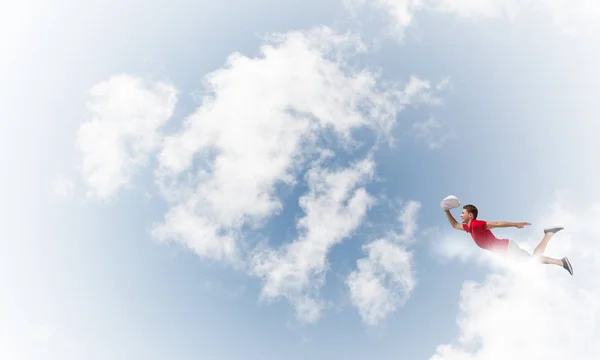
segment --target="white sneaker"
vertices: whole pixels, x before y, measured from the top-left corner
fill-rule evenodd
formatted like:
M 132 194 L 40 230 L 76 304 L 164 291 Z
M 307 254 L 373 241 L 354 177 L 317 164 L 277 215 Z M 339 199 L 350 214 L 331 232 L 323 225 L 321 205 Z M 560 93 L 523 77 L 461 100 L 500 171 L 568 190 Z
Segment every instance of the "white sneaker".
M 545 228 L 544 230 L 544 234 L 550 233 L 554 234 L 565 228 L 563 227 L 554 227 L 550 228 Z

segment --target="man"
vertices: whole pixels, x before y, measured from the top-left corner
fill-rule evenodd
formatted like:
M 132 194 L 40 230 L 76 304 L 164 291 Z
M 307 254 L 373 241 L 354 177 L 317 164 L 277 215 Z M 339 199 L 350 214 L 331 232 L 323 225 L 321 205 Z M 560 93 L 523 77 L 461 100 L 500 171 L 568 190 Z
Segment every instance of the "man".
M 544 228 L 544 237 L 534 251 L 532 255 L 523 249 L 519 247 L 517 243 L 509 239 L 497 239 L 489 229 L 496 228 L 514 227 L 521 228 L 531 224 L 527 222 L 488 222 L 477 219 L 478 213 L 478 209 L 473 205 L 469 204 L 464 206 L 461 215 L 462 224 L 458 223 L 450 212 L 450 210 L 445 210 L 448 220 L 453 227 L 458 230 L 463 230 L 471 234 L 472 238 L 479 247 L 492 252 L 517 259 L 527 259 L 533 256 L 539 257 L 539 261 L 544 264 L 552 264 L 561 266 L 573 276 L 573 270 L 567 256 L 559 260 L 542 255 L 551 237 L 564 227 Z

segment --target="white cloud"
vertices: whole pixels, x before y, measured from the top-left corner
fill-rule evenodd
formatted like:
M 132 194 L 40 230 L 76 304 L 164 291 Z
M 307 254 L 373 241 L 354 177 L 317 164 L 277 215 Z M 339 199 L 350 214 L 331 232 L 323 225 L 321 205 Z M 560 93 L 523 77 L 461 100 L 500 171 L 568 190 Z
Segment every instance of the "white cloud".
M 600 251 L 600 230 L 596 225 L 596 220 L 600 215 L 600 203 L 575 204 L 566 198 L 559 198 L 547 213 L 535 222 L 541 228 L 549 224 L 564 224 L 565 228 L 550 241 L 546 255 L 558 258 L 568 256 L 574 268 L 574 276 L 570 276 L 567 271 L 557 266 L 532 263 L 519 265 L 513 263 L 493 271 L 481 285 L 470 281 L 465 283 L 461 294 L 460 311 L 458 319 L 459 333 L 454 342 L 439 346 L 432 360 L 451 359 L 505 359 L 509 358 L 530 359 L 560 359 L 564 358 L 583 359 L 595 359 L 600 357 L 600 344 L 597 340 L 600 333 L 600 282 L 596 276 L 600 271 L 600 262 L 596 254 Z
M 267 219 L 281 211 L 282 207 L 275 191 L 277 185 L 293 186 L 297 175 L 315 152 L 315 141 L 326 131 L 331 131 L 343 143 L 351 141 L 351 131 L 361 128 L 371 129 L 386 136 L 395 123 L 397 113 L 410 103 L 433 101 L 429 84 L 415 77 L 402 89 L 397 83 L 384 87 L 377 83 L 378 75 L 365 70 L 355 70 L 346 63 L 354 53 L 364 51 L 364 44 L 355 36 L 348 34 L 336 34 L 326 27 L 309 31 L 299 31 L 271 36 L 270 41 L 261 48 L 262 57 L 249 58 L 239 54 L 230 55 L 226 66 L 206 76 L 206 95 L 201 106 L 185 120 L 182 131 L 166 138 L 159 156 L 158 180 L 169 206 L 164 223 L 157 226 L 154 233 L 159 239 L 180 241 L 192 248 L 201 256 L 218 259 L 239 260 L 243 226 L 261 227 Z
M 375 325 L 381 322 L 391 313 L 408 300 L 416 283 L 416 279 L 412 266 L 412 253 L 394 241 L 410 241 L 417 229 L 417 214 L 421 206 L 419 202 L 409 201 L 398 218 L 404 228 L 402 234 L 391 236 L 393 240 L 385 239 L 379 239 L 363 246 L 363 250 L 367 253 L 367 257 L 357 260 L 357 269 L 348 275 L 346 283 L 350 291 L 350 295 L 353 305 L 357 308 L 362 319 L 367 325 Z
M 391 237 L 396 242 L 400 242 L 407 245 L 413 242 L 415 234 L 418 229 L 418 214 L 422 206 L 420 202 L 416 201 L 408 201 L 403 204 L 403 208 L 399 212 L 397 219 L 399 223 L 402 230 L 401 233 L 392 233 L 387 236 Z
M 264 280 L 261 298 L 269 300 L 285 296 L 295 307 L 298 320 L 309 323 L 315 322 L 319 319 L 323 306 L 318 293 L 324 282 L 327 268 L 327 255 L 330 249 L 352 233 L 360 224 L 373 200 L 364 188 L 356 188 L 362 183 L 368 180 L 373 174 L 373 162 L 367 159 L 359 162 L 350 168 L 339 171 L 330 171 L 319 166 L 312 168 L 307 175 L 307 182 L 309 186 L 309 192 L 300 198 L 300 204 L 306 215 L 298 221 L 297 226 L 300 234 L 298 239 L 276 250 L 268 249 L 259 249 L 254 256 L 252 273 Z
M 440 99 L 436 96 L 432 90 L 432 87 L 429 81 L 421 79 L 412 75 L 404 90 L 405 103 L 422 103 L 430 105 L 436 105 L 440 104 Z M 450 78 L 445 78 L 433 87 L 436 91 L 442 91 L 451 86 Z
M 347 282 L 353 304 L 358 310 L 364 322 L 369 325 L 376 325 L 394 311 L 408 299 L 416 282 L 412 269 L 412 254 L 404 248 L 384 239 L 378 239 L 362 247 L 368 256 L 357 261 L 357 269 L 348 275 Z
M 414 201 L 409 201 L 401 212 L 398 218 L 403 227 L 404 231 L 401 237 L 403 239 L 408 239 L 413 237 L 415 233 L 418 228 L 417 221 L 417 216 L 419 211 L 421 207 L 421 203 Z
M 127 75 L 112 76 L 111 78 L 94 86 L 90 91 L 91 99 L 87 105 L 92 118 L 80 126 L 78 133 L 77 144 L 82 156 L 82 172 L 84 180 L 90 188 L 90 195 L 105 199 L 115 195 L 120 188 L 129 184 L 132 177 L 138 169 L 146 164 L 149 154 L 157 148 L 160 138 L 159 130 L 172 115 L 176 102 L 176 90 L 171 86 L 162 82 L 148 83 L 139 78 Z

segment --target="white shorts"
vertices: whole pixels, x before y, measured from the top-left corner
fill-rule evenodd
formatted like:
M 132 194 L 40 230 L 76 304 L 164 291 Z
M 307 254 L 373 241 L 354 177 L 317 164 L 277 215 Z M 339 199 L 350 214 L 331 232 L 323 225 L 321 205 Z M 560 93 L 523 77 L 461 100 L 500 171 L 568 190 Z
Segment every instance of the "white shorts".
M 506 256 L 517 260 L 521 259 L 526 260 L 531 258 L 531 254 L 530 254 L 525 250 L 519 247 L 519 245 L 515 242 L 509 239 L 508 246 L 506 254 Z

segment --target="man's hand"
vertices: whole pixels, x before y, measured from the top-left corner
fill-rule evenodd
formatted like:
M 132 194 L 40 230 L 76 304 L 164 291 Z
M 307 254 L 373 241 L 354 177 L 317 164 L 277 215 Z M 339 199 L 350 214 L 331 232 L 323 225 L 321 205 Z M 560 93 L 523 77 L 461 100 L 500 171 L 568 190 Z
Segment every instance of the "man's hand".
M 526 226 L 531 225 L 532 224 L 528 222 L 519 222 L 518 224 L 517 222 L 515 226 L 518 228 L 522 228 Z

